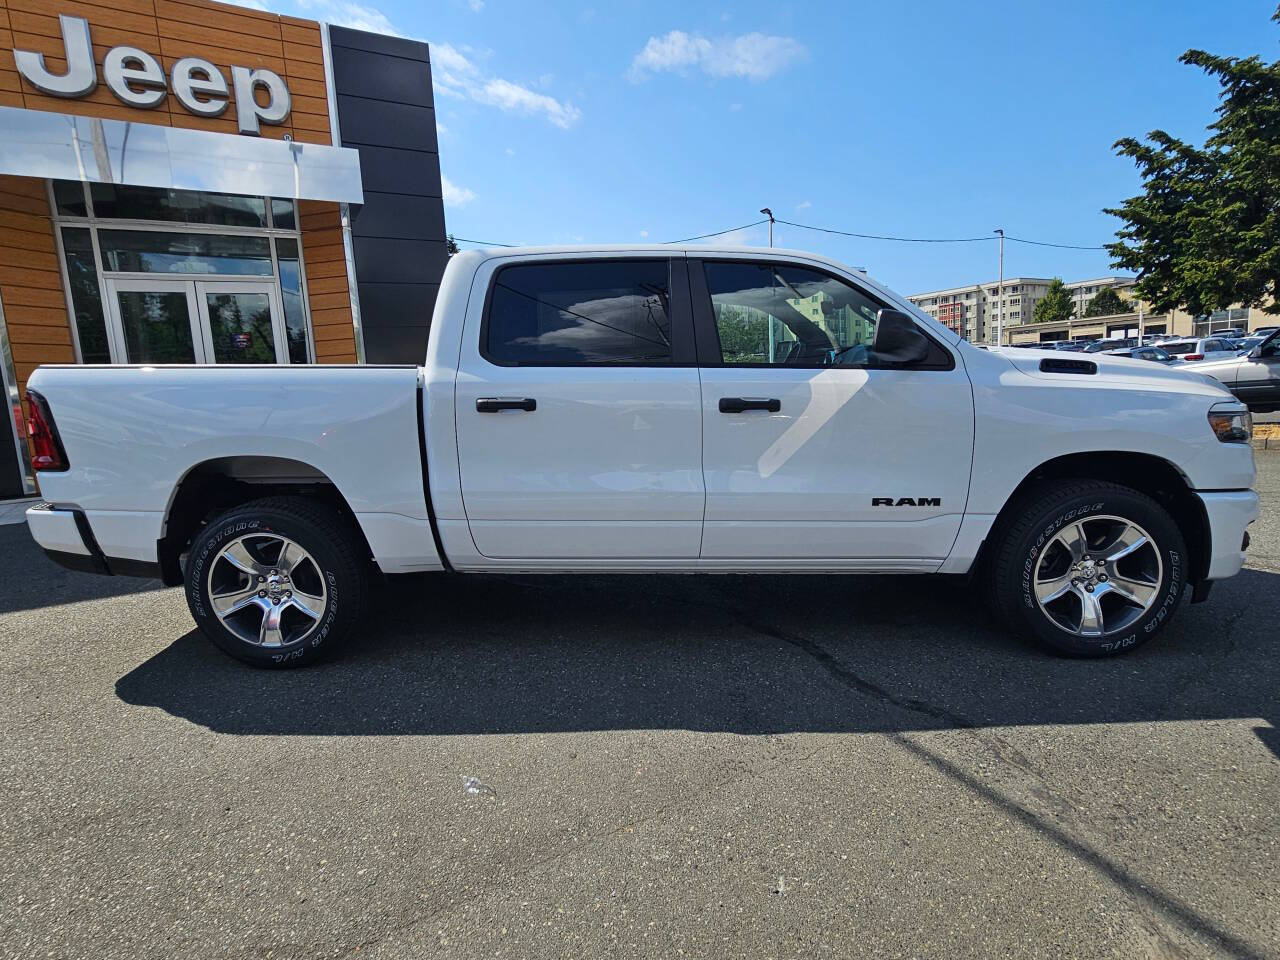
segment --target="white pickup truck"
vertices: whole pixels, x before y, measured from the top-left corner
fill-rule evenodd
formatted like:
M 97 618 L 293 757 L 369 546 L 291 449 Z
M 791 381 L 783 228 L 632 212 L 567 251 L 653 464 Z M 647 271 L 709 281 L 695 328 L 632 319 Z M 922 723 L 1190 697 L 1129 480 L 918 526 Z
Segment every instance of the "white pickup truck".
M 183 582 L 195 622 L 227 653 L 257 665 L 290 666 L 312 662 L 358 632 L 371 574 L 448 570 L 466 572 L 909 573 L 971 575 L 1011 629 L 1069 655 L 1102 656 L 1135 648 L 1169 622 L 1185 592 L 1203 600 L 1211 582 L 1239 572 L 1258 505 L 1248 409 L 1211 378 L 1130 359 L 974 347 L 862 273 L 813 254 L 759 249 L 647 246 L 513 249 L 462 253 L 449 262 L 432 320 L 425 367 L 47 366 L 30 378 L 30 430 L 43 498 L 27 515 L 33 537 L 53 558 L 73 568 Z

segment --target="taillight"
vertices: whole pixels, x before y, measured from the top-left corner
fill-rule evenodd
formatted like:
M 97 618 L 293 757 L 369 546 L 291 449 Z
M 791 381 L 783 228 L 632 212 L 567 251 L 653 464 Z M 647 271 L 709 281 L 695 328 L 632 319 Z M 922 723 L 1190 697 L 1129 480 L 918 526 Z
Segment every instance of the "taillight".
M 27 401 L 29 409 L 28 434 L 33 450 L 33 466 L 36 471 L 56 472 L 69 470 L 69 464 L 45 398 L 37 392 L 27 391 Z
M 1204 359 L 1204 354 L 1188 354 L 1183 356 L 1183 360 L 1188 362 L 1193 361 L 1198 361 Z

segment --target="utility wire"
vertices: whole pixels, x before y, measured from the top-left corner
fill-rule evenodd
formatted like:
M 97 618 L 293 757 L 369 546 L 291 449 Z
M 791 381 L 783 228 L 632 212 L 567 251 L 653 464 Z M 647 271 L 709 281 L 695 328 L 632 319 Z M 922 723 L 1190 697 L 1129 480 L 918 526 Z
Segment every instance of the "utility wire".
M 1024 239 L 1010 236 L 1006 236 L 1006 240 L 1019 243 L 1064 249 L 1087 250 L 1103 250 L 1107 248 L 1103 246 L 1089 246 L 1062 244 Z
M 453 236 L 452 239 L 456 242 L 461 242 L 472 243 L 484 246 L 493 247 L 505 247 L 507 248 L 519 246 L 515 244 L 491 242 Z
M 678 240 L 668 241 L 668 243 L 683 243 L 711 237 L 719 236 L 763 224 L 768 222 L 767 217 L 741 226 Z
M 988 241 L 996 238 L 988 236 L 961 238 L 916 238 L 858 233 L 854 232 L 814 226 L 777 218 L 775 222 L 804 229 L 820 232 L 858 238 L 919 243 L 962 243 Z
M 950 243 L 993 242 L 998 238 L 992 236 L 953 238 L 925 238 L 870 234 L 817 226 L 776 218 L 774 222 L 798 228 L 829 234 L 856 238 L 898 242 L 943 244 Z M 1006 235 L 1005 239 L 1011 242 L 1059 249 L 1082 250 L 1105 250 L 1106 246 L 1064 244 L 1020 238 Z M 715 237 L 760 225 L 769 221 L 765 218 L 741 226 L 667 242 L 671 244 L 684 243 Z M 454 241 L 493 247 L 514 247 L 519 245 L 476 240 L 453 236 Z

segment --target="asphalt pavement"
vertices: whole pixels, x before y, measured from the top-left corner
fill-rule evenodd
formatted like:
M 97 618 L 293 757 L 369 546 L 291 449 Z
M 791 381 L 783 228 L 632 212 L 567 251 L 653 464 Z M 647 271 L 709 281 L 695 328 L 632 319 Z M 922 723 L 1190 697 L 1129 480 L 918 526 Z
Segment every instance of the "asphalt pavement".
M 0 724 L 0 957 L 311 957 L 1268 957 L 1280 949 L 1280 453 L 1259 453 L 1264 506 L 1248 568 L 1135 654 L 1109 661 L 1058 660 L 995 628 L 964 584 L 944 578 L 740 577 L 414 577 L 388 584 L 345 660 L 306 671 L 264 673 L 226 659 L 195 632 L 180 592 L 148 582 L 70 574 L 45 561 L 21 525 L 0 527 Z

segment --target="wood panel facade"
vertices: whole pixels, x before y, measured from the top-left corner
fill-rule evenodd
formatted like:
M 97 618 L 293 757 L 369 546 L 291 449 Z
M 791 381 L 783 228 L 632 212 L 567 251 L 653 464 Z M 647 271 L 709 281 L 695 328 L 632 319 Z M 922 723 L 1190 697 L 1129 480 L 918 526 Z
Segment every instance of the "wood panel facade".
M 238 137 L 233 91 L 228 108 L 219 118 L 200 117 L 185 110 L 171 92 L 151 111 L 125 106 L 102 83 L 102 57 L 113 45 L 133 45 L 157 57 L 169 77 L 174 63 L 184 56 L 199 56 L 217 64 L 230 84 L 230 66 L 267 67 L 283 77 L 291 94 L 291 112 L 282 125 L 261 125 L 261 136 L 330 145 L 331 139 L 321 29 L 315 22 L 202 0 L 0 0 L 0 106 L 5 106 L 198 129 Z M 0 297 L 11 346 L 18 388 L 23 394 L 30 375 L 39 364 L 74 362 L 70 315 L 44 180 L 0 175 Z M 305 202 L 300 205 L 303 258 L 317 361 L 355 363 L 356 348 L 339 210 L 335 203 Z M 50 71 L 66 69 L 58 14 L 78 15 L 89 20 L 100 83 L 89 96 L 73 100 L 44 95 L 18 74 L 12 49 L 40 51 Z

